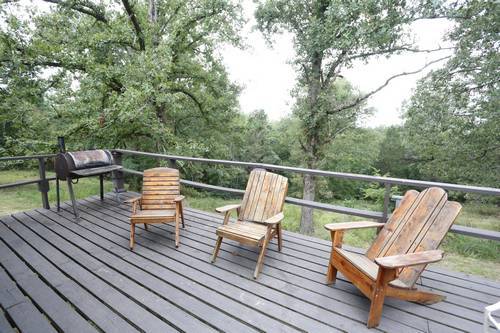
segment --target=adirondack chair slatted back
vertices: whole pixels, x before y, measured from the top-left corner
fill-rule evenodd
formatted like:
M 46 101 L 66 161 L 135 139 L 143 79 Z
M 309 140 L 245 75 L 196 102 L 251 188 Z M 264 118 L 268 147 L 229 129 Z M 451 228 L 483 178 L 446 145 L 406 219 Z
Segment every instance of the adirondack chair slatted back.
M 261 222 L 283 211 L 284 202 L 286 197 L 288 186 L 288 182 L 287 178 L 277 174 L 272 173 L 262 169 L 253 169 L 250 175 L 242 202 L 239 216 L 239 220 Z
M 152 168 L 144 171 L 143 178 L 143 187 L 141 205 L 141 209 L 146 210 L 153 210 L 158 209 L 165 210 L 170 209 L 174 210 L 175 208 L 174 198 L 180 194 L 180 187 L 179 172 L 177 169 L 167 168 Z
M 456 202 L 448 201 L 446 192 L 439 188 L 428 188 L 420 193 L 412 190 L 406 193 L 400 205 L 394 212 L 391 217 L 367 252 L 367 257 L 372 260 L 381 257 L 418 252 L 437 249 L 446 234 L 461 210 L 461 205 Z M 413 286 L 426 265 L 407 267 L 400 272 L 399 279 L 408 285 Z

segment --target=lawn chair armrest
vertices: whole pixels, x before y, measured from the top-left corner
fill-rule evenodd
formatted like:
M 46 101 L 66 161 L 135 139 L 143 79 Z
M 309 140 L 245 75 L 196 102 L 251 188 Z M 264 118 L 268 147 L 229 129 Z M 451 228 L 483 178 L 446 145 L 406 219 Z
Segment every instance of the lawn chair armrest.
M 325 225 L 324 228 L 330 231 L 342 231 L 354 229 L 370 228 L 374 228 L 375 227 L 380 228 L 384 226 L 386 224 L 382 223 L 375 222 L 369 221 L 361 221 L 357 222 L 353 222 L 335 223 L 330 223 Z
M 133 203 L 137 201 L 139 201 L 143 198 L 141 197 L 136 197 L 134 198 L 128 199 L 123 202 L 126 203 Z
M 276 224 L 282 221 L 284 217 L 284 214 L 281 212 L 269 218 L 262 222 L 268 225 Z
M 240 208 L 242 206 L 239 204 L 232 204 L 228 205 L 216 208 L 216 212 L 223 213 Z
M 430 251 L 417 252 L 415 253 L 398 255 L 376 258 L 375 261 L 381 267 L 392 269 L 413 266 L 424 264 L 427 264 L 439 261 L 443 258 L 443 250 L 428 250 Z
M 185 198 L 185 196 L 181 195 L 179 195 L 174 198 L 174 202 L 178 203 L 179 202 L 183 201 Z

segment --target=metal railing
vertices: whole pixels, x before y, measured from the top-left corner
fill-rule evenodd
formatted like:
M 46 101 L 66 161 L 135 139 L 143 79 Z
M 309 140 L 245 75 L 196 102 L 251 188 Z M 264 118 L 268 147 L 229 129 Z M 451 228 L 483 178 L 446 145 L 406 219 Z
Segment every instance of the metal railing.
M 168 160 L 173 167 L 177 161 L 185 161 L 251 168 L 261 168 L 269 170 L 305 174 L 357 181 L 376 182 L 384 185 L 385 190 L 383 208 L 383 212 L 352 208 L 290 197 L 286 197 L 286 202 L 294 205 L 310 207 L 316 209 L 383 221 L 387 221 L 389 214 L 390 193 L 393 186 L 400 185 L 417 188 L 424 188 L 435 186 L 452 191 L 496 196 L 500 196 L 500 188 L 484 187 L 425 181 L 337 172 L 268 164 L 236 161 L 200 158 L 144 152 L 121 149 L 112 150 L 116 164 L 122 164 L 122 155 L 141 156 L 150 157 L 158 159 Z M 43 155 L 8 157 L 0 157 L 0 162 L 18 160 L 38 160 L 40 179 L 23 181 L 0 185 L 0 189 L 8 188 L 30 184 L 38 183 L 42 198 L 43 207 L 49 209 L 48 195 L 49 187 L 49 181 L 55 180 L 55 177 L 46 178 L 46 159 L 56 157 L 55 153 Z M 500 232 L 457 225 L 452 225 L 451 232 L 478 238 L 500 241 Z M 217 191 L 243 196 L 244 190 L 213 185 L 182 179 L 181 183 L 188 186 L 211 191 Z M 133 170 L 125 168 L 119 171 L 114 172 L 112 178 L 115 183 L 115 188 L 119 190 L 124 188 L 124 173 L 136 175 L 142 175 L 141 171 Z
M 201 158 L 162 154 L 120 149 L 113 149 L 114 157 L 119 157 L 120 162 L 122 154 L 137 156 L 142 156 L 168 160 L 171 165 L 175 165 L 177 161 L 185 161 L 203 163 L 207 163 L 250 168 L 262 168 L 268 170 L 280 171 L 351 180 L 355 181 L 376 182 L 384 185 L 385 190 L 383 208 L 383 212 L 358 209 L 290 197 L 286 197 L 286 202 L 294 205 L 310 207 L 316 209 L 372 219 L 378 220 L 383 222 L 387 221 L 389 214 L 390 195 L 391 189 L 394 185 L 402 185 L 417 188 L 440 187 L 447 190 L 468 193 L 472 193 L 496 196 L 500 196 L 500 189 L 496 188 L 453 184 L 449 183 L 434 182 L 386 177 L 336 172 L 268 164 L 236 161 Z M 479 238 L 500 241 L 500 232 L 457 225 L 452 225 L 451 232 Z M 181 182 L 185 185 L 202 189 L 214 191 L 218 191 L 242 196 L 245 190 L 224 187 L 196 182 L 182 179 Z M 129 169 L 122 169 L 122 172 L 137 175 L 142 175 L 142 172 Z
M 45 154 L 41 155 L 24 156 L 4 157 L 0 157 L 0 162 L 15 161 L 32 160 L 37 159 L 38 161 L 39 179 L 28 180 L 16 182 L 5 184 L 0 184 L 0 189 L 12 188 L 15 187 L 32 184 L 38 184 L 38 188 L 40 193 L 41 193 L 42 205 L 43 208 L 50 209 L 50 206 L 48 198 L 48 193 L 50 189 L 49 181 L 53 181 L 57 178 L 53 177 L 46 178 L 46 160 L 49 158 L 54 158 L 57 154 Z

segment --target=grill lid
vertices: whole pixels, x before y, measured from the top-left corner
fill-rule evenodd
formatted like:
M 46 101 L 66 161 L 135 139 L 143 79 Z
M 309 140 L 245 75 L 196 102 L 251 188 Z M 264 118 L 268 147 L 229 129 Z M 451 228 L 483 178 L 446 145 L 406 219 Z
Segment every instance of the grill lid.
M 114 163 L 112 155 L 108 150 L 86 150 L 88 151 L 83 151 L 69 152 L 67 153 L 71 158 L 74 164 L 74 169 L 84 169 L 97 167 L 104 166 L 113 165 Z

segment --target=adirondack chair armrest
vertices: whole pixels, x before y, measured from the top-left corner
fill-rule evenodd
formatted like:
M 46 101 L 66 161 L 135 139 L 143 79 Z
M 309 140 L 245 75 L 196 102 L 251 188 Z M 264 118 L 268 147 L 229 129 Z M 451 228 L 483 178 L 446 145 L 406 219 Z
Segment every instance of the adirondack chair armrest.
M 142 197 L 134 197 L 136 198 L 132 198 L 124 201 L 126 202 L 124 203 L 131 203 L 132 205 L 132 212 L 133 214 L 137 212 L 137 209 L 141 204 Z
M 216 212 L 222 213 L 226 213 L 226 212 L 240 208 L 242 206 L 239 204 L 232 204 L 228 205 L 216 208 Z
M 341 231 L 357 229 L 366 228 L 373 228 L 375 227 L 380 228 L 384 226 L 386 224 L 382 223 L 375 222 L 369 221 L 357 221 L 359 222 L 355 222 L 333 223 L 327 224 L 324 226 L 326 230 L 333 231 Z
M 174 200 L 175 203 L 178 203 L 184 200 L 185 198 L 185 196 L 181 195 L 179 195 L 175 197 Z
M 431 263 L 439 261 L 443 258 L 443 250 L 428 250 L 430 251 L 425 251 L 414 253 L 398 255 L 376 258 L 375 261 L 379 266 L 390 269 L 393 269 Z
M 135 198 L 128 199 L 123 202 L 125 203 L 133 203 L 137 201 L 140 201 L 142 197 L 133 197 Z
M 281 212 L 271 217 L 264 221 L 262 222 L 268 225 L 271 225 L 276 224 L 282 221 L 284 217 L 284 214 Z

